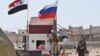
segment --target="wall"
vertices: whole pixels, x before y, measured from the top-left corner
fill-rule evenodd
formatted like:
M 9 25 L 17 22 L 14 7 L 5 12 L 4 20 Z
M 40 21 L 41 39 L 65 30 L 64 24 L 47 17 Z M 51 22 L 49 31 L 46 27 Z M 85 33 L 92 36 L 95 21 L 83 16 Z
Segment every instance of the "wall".
M 36 47 L 36 41 L 39 40 L 45 40 L 45 44 L 46 50 L 50 50 L 50 43 L 48 41 L 47 34 L 29 34 L 29 42 L 28 40 L 29 44 L 28 42 L 29 47 L 28 50 L 32 51 L 33 50 L 37 50 Z M 34 42 L 31 41 L 35 40 L 34 41 Z

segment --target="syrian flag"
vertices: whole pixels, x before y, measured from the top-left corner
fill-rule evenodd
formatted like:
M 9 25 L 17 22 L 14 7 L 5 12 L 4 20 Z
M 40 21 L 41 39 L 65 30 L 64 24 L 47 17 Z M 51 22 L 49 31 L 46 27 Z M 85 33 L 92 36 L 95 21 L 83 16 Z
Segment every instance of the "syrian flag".
M 13 2 L 9 4 L 9 9 L 8 14 L 10 14 L 8 15 L 13 14 L 22 10 L 28 9 L 27 8 L 27 0 L 17 0 L 13 1 Z

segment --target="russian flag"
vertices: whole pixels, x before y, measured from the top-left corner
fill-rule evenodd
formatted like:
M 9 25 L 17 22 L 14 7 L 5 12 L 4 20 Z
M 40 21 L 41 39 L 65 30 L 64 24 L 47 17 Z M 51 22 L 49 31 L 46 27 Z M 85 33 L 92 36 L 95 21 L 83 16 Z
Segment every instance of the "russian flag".
M 13 14 L 22 10 L 27 9 L 27 0 L 17 0 L 13 1 L 13 2 L 9 4 L 9 9 L 8 14 L 10 14 L 8 15 Z
M 54 18 L 55 18 L 57 10 L 57 5 L 55 3 L 54 5 L 50 5 L 45 7 L 39 11 L 39 18 L 41 19 Z

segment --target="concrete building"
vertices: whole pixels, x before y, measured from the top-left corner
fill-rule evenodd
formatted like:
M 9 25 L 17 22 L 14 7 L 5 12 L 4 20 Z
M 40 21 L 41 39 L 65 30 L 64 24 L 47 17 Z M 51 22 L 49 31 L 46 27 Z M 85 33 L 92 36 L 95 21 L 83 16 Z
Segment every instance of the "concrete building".
M 23 41 L 23 35 L 19 30 L 18 33 L 14 32 L 12 32 L 4 31 L 5 33 L 8 37 L 12 43 L 22 43 Z M 22 29 L 21 31 L 23 31 Z
M 91 26 L 90 24 L 89 28 L 84 29 L 82 26 L 78 27 L 74 27 L 70 26 L 69 27 L 68 29 L 59 29 L 59 33 L 58 31 L 59 35 L 59 37 L 63 38 L 61 37 L 65 38 L 69 38 L 70 41 L 78 41 L 81 37 L 85 37 L 87 41 L 100 41 L 100 26 Z M 11 41 L 13 43 L 26 42 L 26 37 L 27 33 L 26 30 L 21 29 L 17 31 L 19 32 L 18 33 L 14 32 L 12 32 L 4 31 L 8 37 Z M 46 22 L 42 23 L 43 24 Z M 36 22 L 35 24 L 37 24 Z M 32 22 L 31 21 L 31 23 L 32 23 Z
M 91 26 L 90 24 L 89 28 L 85 29 L 81 26 L 79 27 L 75 27 L 69 26 L 69 29 L 64 30 L 66 29 L 61 29 L 60 28 L 59 33 L 61 33 L 61 37 L 63 34 L 63 36 L 67 35 L 67 37 L 68 37 L 70 41 L 77 41 L 82 37 L 86 38 L 87 41 L 100 41 L 100 26 Z
M 33 56 L 31 55 L 35 56 L 33 55 L 38 56 L 45 55 L 49 54 L 50 49 L 50 45 L 49 36 L 53 33 L 51 31 L 53 27 L 53 19 L 41 19 L 41 20 L 37 17 L 33 17 L 30 19 L 29 28 L 29 32 L 28 30 L 29 34 L 28 32 L 28 37 L 25 38 L 27 38 L 26 45 L 26 49 L 29 51 L 30 55 L 28 56 Z

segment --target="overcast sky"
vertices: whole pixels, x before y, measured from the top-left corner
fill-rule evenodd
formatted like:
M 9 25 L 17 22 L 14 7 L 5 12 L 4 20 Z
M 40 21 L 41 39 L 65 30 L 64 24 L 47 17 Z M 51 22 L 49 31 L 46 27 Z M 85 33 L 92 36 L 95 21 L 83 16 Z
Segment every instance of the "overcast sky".
M 100 0 L 60 0 L 58 5 L 57 18 L 57 23 L 61 25 L 66 28 L 68 28 L 69 24 L 71 26 L 77 27 L 78 26 L 83 26 L 84 28 L 88 28 L 90 24 L 94 26 L 100 26 Z M 14 31 L 19 29 L 24 28 L 26 27 L 27 19 L 27 10 L 24 10 L 19 12 L 12 15 L 8 15 L 8 11 L 9 9 L 8 7 L 9 3 L 10 3 L 15 0 L 0 0 L 0 5 L 1 3 L 0 8 L 0 20 L 1 18 L 0 23 L 0 27 L 4 30 Z M 49 4 L 52 4 L 56 1 L 54 0 L 29 0 L 29 10 L 28 19 L 29 21 L 31 17 L 38 16 L 38 14 L 39 10 L 43 8 L 45 6 Z

